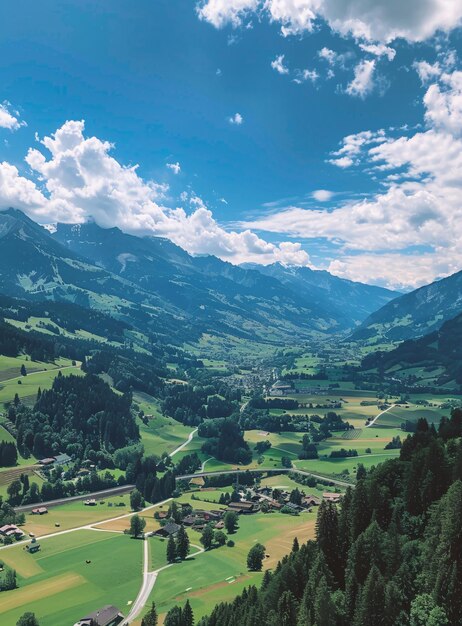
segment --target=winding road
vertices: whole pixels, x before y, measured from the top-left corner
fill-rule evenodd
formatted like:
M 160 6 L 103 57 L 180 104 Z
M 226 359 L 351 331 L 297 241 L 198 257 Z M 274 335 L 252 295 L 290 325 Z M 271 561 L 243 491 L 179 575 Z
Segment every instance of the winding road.
M 172 457 L 185 448 L 192 440 L 194 436 L 198 431 L 197 427 L 196 429 L 191 432 L 188 438 L 184 443 L 177 447 L 174 451 L 169 454 L 169 457 Z
M 379 413 L 372 421 L 365 425 L 366 428 L 369 428 L 374 425 L 377 420 L 383 415 L 389 411 L 393 408 L 397 407 L 395 406 L 397 405 L 393 404 L 386 409 Z

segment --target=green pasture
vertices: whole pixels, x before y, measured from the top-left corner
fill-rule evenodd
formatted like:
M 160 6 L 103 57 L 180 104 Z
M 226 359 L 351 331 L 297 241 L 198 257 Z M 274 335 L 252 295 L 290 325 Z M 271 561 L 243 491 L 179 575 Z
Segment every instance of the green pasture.
M 19 589 L 3 592 L 0 607 L 0 623 L 5 626 L 14 626 L 19 617 L 26 611 L 34 611 L 41 626 L 60 626 L 71 625 L 88 613 L 108 604 L 116 604 L 126 616 L 140 589 L 142 566 L 142 543 L 120 534 L 83 530 L 47 539 L 41 541 L 41 551 L 32 555 L 26 553 L 21 545 L 8 549 L 0 550 L 0 558 L 17 571 Z
M 50 508 L 47 514 L 39 516 L 30 514 L 26 514 L 26 523 L 23 529 L 26 533 L 33 532 L 36 536 L 41 536 L 58 531 L 76 528 L 93 523 L 118 517 L 127 514 L 131 512 L 129 494 L 123 494 L 97 500 L 97 506 L 85 506 L 84 501 L 74 501 L 58 506 Z
M 32 404 L 35 400 L 39 386 L 43 390 L 51 387 L 54 379 L 60 370 L 63 375 L 84 375 L 79 366 L 71 366 L 69 361 L 69 365 L 65 365 L 59 366 L 64 369 L 55 368 L 28 374 L 27 376 L 0 382 L 0 404 L 4 404 L 13 400 L 16 393 L 23 402 Z

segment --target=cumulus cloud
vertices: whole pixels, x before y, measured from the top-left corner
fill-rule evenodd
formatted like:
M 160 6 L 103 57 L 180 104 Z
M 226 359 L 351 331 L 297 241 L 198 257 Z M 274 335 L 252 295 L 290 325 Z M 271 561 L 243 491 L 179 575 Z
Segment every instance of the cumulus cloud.
M 340 167 L 361 167 L 381 177 L 382 189 L 373 195 L 359 199 L 353 198 L 331 210 L 309 209 L 293 206 L 245 223 L 240 226 L 308 240 L 318 238 L 327 240 L 338 250 L 328 269 L 339 275 L 356 280 L 370 280 L 397 287 L 414 287 L 441 276 L 450 274 L 462 268 L 462 253 L 459 243 L 462 237 L 461 173 L 462 169 L 462 72 L 455 71 L 441 75 L 438 81 L 427 88 L 424 98 L 426 128 L 411 131 L 391 130 L 365 131 L 345 137 L 340 147 L 332 156 L 331 162 Z M 425 251 L 416 253 L 416 246 Z
M 178 175 L 181 171 L 181 167 L 179 162 L 175 162 L 177 163 L 167 163 L 167 168 L 171 170 L 176 175 Z
M 275 244 L 266 241 L 247 228 L 241 231 L 227 230 L 217 222 L 201 198 L 193 193 L 182 195 L 182 200 L 193 208 L 188 212 L 182 207 L 170 208 L 162 205 L 167 187 L 145 180 L 139 175 L 137 166 L 129 167 L 120 164 L 112 155 L 113 145 L 96 137 L 86 137 L 84 121 L 68 121 L 52 135 L 41 139 L 41 148 L 30 148 L 25 160 L 40 181 L 41 191 L 33 180 L 20 175 L 17 168 L 7 163 L 0 164 L 0 209 L 14 206 L 23 210 L 42 223 L 56 222 L 81 223 L 91 217 L 103 227 L 117 226 L 127 232 L 138 234 L 152 234 L 167 237 L 193 254 L 210 253 L 233 263 L 252 262 L 267 264 L 277 262 L 287 264 L 308 265 L 310 260 L 300 243 L 286 242 Z
M 308 81 L 308 82 L 315 83 L 319 78 L 319 73 L 315 70 L 304 69 L 302 70 L 296 70 L 296 78 L 294 78 L 294 83 L 301 84 Z
M 271 63 L 271 67 L 280 74 L 284 75 L 285 74 L 289 74 L 289 69 L 284 63 L 285 56 L 283 55 L 278 55 Z
M 228 24 L 238 28 L 250 15 L 265 15 L 272 21 L 280 24 L 282 35 L 287 36 L 312 31 L 316 20 L 321 18 L 335 31 L 343 35 L 352 35 L 356 38 L 386 44 L 400 37 L 411 42 L 424 41 L 439 31 L 448 32 L 460 25 L 462 21 L 462 3 L 458 0 L 407 0 L 407 2 L 392 2 L 388 0 L 199 0 L 197 8 L 199 17 L 220 28 Z
M 316 190 L 312 193 L 312 197 L 316 200 L 320 202 L 326 202 L 332 199 L 333 195 L 334 195 L 333 192 L 323 189 L 318 189 L 320 190 Z
M 237 112 L 232 116 L 228 118 L 229 123 L 233 125 L 238 125 L 238 126 L 243 124 L 244 120 L 243 116 L 239 113 Z
M 462 129 L 462 72 L 456 71 L 450 74 L 445 73 L 441 77 L 440 82 L 430 85 L 424 97 L 424 103 L 426 107 L 426 119 L 428 123 L 437 128 L 459 135 Z
M 391 62 L 395 58 L 396 54 L 396 50 L 390 47 L 383 44 L 360 44 L 360 48 L 364 51 L 375 56 L 380 57 L 385 56 Z
M 354 78 L 348 85 L 345 92 L 352 96 L 361 98 L 363 99 L 373 91 L 374 87 L 374 74 L 376 66 L 375 60 L 363 60 L 357 64 L 354 70 Z
M 25 121 L 19 121 L 19 112 L 14 110 L 9 102 L 5 101 L 0 106 L 0 128 L 7 129 L 11 131 L 16 131 L 21 127 L 27 125 Z

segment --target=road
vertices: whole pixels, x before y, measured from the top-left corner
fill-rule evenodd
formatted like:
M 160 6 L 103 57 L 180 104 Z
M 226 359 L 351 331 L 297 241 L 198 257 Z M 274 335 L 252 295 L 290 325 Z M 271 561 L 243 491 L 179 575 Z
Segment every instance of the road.
M 192 440 L 194 436 L 198 431 L 198 429 L 194 429 L 190 434 L 187 440 L 168 455 L 171 457 L 175 456 L 175 455 L 186 447 Z
M 143 582 L 139 593 L 128 615 L 121 624 L 121 626 L 125 626 L 133 622 L 140 614 L 146 605 L 156 582 L 159 573 L 173 566 L 173 564 L 169 564 L 153 571 L 149 571 L 150 556 L 149 555 L 149 542 L 145 539 L 143 553 L 144 557 L 143 561 Z M 198 550 L 189 556 L 194 557 L 204 552 L 204 549 L 194 544 L 190 545 Z
M 378 414 L 368 425 L 367 423 L 365 427 L 368 428 L 374 425 L 377 420 L 384 414 L 393 408 L 394 408 L 397 406 L 394 404 L 392 405 L 383 411 Z
M 257 473 L 288 473 L 290 472 L 301 475 L 316 478 L 320 480 L 326 481 L 338 486 L 347 488 L 348 487 L 354 487 L 353 484 L 342 481 L 321 475 L 315 473 L 297 469 L 298 468 L 262 468 L 264 467 L 256 469 L 228 470 L 220 470 L 200 472 L 193 474 L 184 475 L 175 477 L 178 480 L 189 480 L 193 478 L 211 476 L 215 476 L 227 474 L 243 474 L 244 472 Z
M 121 495 L 129 492 L 134 489 L 135 485 L 125 485 L 96 492 L 75 496 L 44 502 L 15 507 L 15 512 L 19 513 L 22 512 L 26 513 L 37 507 L 45 507 L 49 508 L 75 501 L 83 501 L 92 498 L 111 497 L 109 496 Z

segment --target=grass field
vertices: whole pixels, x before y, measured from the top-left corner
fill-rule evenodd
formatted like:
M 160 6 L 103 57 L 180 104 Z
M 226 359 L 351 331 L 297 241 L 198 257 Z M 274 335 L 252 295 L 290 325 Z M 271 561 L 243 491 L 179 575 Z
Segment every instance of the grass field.
M 146 426 L 140 419 L 138 422 L 141 436 L 141 440 L 144 446 L 146 455 L 154 454 L 160 456 L 165 452 L 170 453 L 187 440 L 189 435 L 193 429 L 183 425 L 172 418 L 164 417 L 161 413 L 158 400 L 145 393 L 139 392 L 135 392 L 134 397 L 134 401 L 145 414 L 153 417 Z
M 59 371 L 64 375 L 68 375 L 72 374 L 79 375 L 83 375 L 79 365 L 75 366 L 71 366 L 71 361 L 63 361 L 59 367 L 50 367 L 45 371 L 41 371 L 33 372 L 24 377 L 14 378 L 0 382 L 0 405 L 12 401 L 16 393 L 23 402 L 27 404 L 32 404 L 35 400 L 37 394 L 38 388 L 45 389 L 50 388 Z M 26 370 L 28 365 L 26 364 Z
M 142 543 L 125 536 L 88 530 L 83 530 L 44 540 L 41 544 L 41 551 L 33 555 L 26 553 L 20 545 L 10 549 L 0 551 L 1 559 L 17 570 L 19 589 L 2 593 L 2 600 L 0 604 L 0 623 L 4 626 L 14 626 L 20 615 L 27 611 L 34 611 L 41 626 L 69 626 L 89 612 L 108 604 L 115 604 L 126 614 L 137 595 L 141 584 Z M 92 561 L 87 565 L 86 560 Z
M 79 527 L 130 513 L 129 498 L 128 494 L 109 497 L 98 501 L 98 505 L 91 507 L 85 506 L 83 501 L 79 501 L 72 502 L 59 506 L 50 508 L 47 514 L 40 516 L 30 514 L 26 514 L 26 523 L 23 529 L 26 533 L 33 532 L 36 536 L 41 536 L 55 532 Z M 59 523 L 59 529 L 55 526 Z M 108 506 L 110 502 L 113 506 Z

